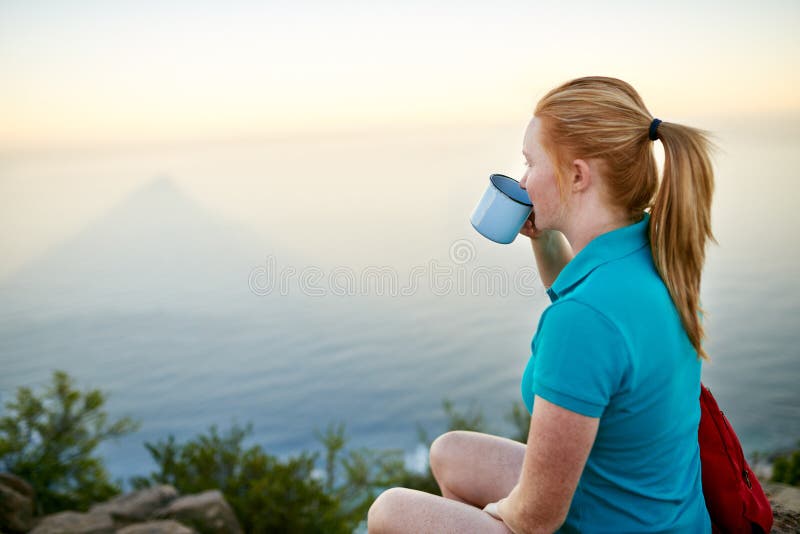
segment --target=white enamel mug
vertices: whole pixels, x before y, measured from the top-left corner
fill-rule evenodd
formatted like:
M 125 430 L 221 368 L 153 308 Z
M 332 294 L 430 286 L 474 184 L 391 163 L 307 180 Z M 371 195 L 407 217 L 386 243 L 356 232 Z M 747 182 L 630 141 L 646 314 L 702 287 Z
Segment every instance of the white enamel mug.
M 470 217 L 470 221 L 473 227 L 481 234 L 492 241 L 503 244 L 511 243 L 515 239 L 532 210 L 532 205 L 526 190 L 522 188 L 517 180 L 501 174 L 491 174 L 490 183 Z

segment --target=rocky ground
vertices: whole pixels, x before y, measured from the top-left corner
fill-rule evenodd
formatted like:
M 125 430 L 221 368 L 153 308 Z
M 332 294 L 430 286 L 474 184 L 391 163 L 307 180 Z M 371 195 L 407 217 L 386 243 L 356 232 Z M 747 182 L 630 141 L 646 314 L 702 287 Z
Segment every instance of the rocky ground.
M 34 502 L 34 492 L 27 482 L 3 472 L 0 476 L 0 533 L 58 534 L 241 534 L 242 530 L 232 509 L 219 491 L 213 490 L 194 495 L 180 496 L 173 486 L 163 485 L 122 495 L 106 502 L 94 505 L 86 513 L 67 511 L 49 515 L 37 519 L 33 518 Z
M 783 484 L 766 482 L 762 484 L 763 488 L 769 499 L 772 506 L 774 521 L 772 532 L 777 533 L 791 533 L 795 534 L 800 533 L 800 488 Z
M 67 511 L 49 515 L 42 518 L 34 518 L 34 491 L 26 481 L 7 473 L 0 473 L 0 533 L 59 534 L 241 534 L 242 530 L 232 509 L 219 491 L 213 490 L 194 495 L 180 496 L 173 486 L 163 485 L 122 495 L 106 502 L 94 505 L 85 513 Z M 800 488 L 776 483 L 762 483 L 772 505 L 774 517 L 773 533 L 800 533 Z

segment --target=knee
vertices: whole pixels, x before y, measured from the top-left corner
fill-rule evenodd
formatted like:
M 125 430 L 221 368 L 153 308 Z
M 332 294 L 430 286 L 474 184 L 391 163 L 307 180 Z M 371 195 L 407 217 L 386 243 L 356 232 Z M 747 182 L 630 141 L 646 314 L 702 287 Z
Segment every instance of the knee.
M 432 442 L 429 453 L 429 462 L 430 468 L 435 477 L 443 474 L 448 460 L 453 458 L 457 444 L 461 436 L 461 431 L 449 431 L 440 435 Z
M 367 527 L 369 534 L 376 534 L 384 532 L 390 532 L 393 526 L 397 526 L 399 513 L 397 512 L 401 509 L 405 488 L 396 487 L 385 490 L 377 497 L 368 510 Z

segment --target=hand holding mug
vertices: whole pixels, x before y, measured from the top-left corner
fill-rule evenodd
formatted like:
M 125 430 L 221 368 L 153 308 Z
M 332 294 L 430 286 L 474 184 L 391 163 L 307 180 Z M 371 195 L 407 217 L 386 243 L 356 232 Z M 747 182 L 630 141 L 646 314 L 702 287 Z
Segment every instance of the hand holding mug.
M 533 211 L 532 211 L 528 218 L 524 222 L 522 227 L 519 232 L 521 234 L 532 239 L 537 239 L 543 235 L 546 231 L 540 229 L 536 227 L 535 222 L 535 215 Z

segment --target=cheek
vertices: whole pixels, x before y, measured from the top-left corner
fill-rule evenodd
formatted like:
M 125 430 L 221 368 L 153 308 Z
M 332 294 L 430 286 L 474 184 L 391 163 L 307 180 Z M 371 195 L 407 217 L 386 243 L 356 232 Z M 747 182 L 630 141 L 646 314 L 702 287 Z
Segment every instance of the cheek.
M 539 176 L 539 187 L 540 191 L 541 191 L 549 196 L 557 195 L 558 190 L 555 176 L 552 172 L 548 171 Z
M 527 189 L 529 196 L 534 204 L 541 206 L 543 208 L 551 208 L 559 203 L 559 196 L 555 177 L 546 171 L 540 171 L 537 173 L 531 173 L 528 178 Z
M 534 194 L 541 194 L 541 177 L 537 171 L 532 169 L 528 174 L 526 186 L 529 196 L 533 197 Z

